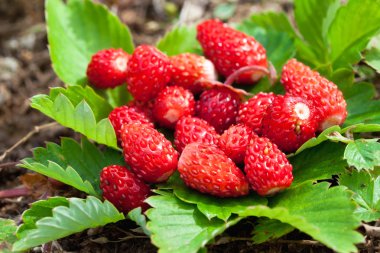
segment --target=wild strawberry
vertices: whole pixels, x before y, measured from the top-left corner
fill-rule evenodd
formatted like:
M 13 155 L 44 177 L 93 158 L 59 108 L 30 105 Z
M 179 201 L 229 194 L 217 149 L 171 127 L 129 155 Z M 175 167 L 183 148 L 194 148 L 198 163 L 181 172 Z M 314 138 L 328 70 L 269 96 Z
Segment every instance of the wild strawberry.
M 258 66 L 267 71 L 268 65 L 265 48 L 252 37 L 245 34 L 230 27 L 218 20 L 207 20 L 197 25 L 197 38 L 203 49 L 205 56 L 213 62 L 218 72 L 225 77 L 227 77 L 243 67 L 252 66 Z M 245 72 L 239 75 L 237 82 L 243 84 L 252 84 L 266 74 L 262 71 L 254 70 Z
M 178 160 L 178 152 L 173 148 L 171 143 L 164 136 L 155 129 L 146 125 L 139 123 L 132 123 L 122 125 L 121 135 L 124 158 L 127 163 L 138 177 L 149 183 L 157 183 L 165 181 L 173 174 L 176 169 Z
M 293 97 L 289 95 L 284 96 L 278 95 L 267 109 L 267 111 L 262 121 L 262 135 L 268 138 L 279 147 L 278 148 L 284 152 L 292 152 L 298 149 L 306 141 L 315 136 L 317 124 L 314 108 L 304 99 L 300 97 Z
M 224 130 L 228 129 L 228 127 L 235 123 L 241 101 L 240 96 L 232 90 L 228 88 L 224 87 L 216 87 L 209 90 L 204 91 L 200 96 L 199 100 L 196 105 L 196 115 L 201 118 L 207 121 L 211 125 L 215 128 L 218 133 L 223 133 Z
M 114 204 L 117 209 L 122 212 L 128 212 L 133 209 L 141 206 L 143 210 L 147 209 L 148 205 L 144 201 L 150 194 L 150 190 L 149 186 L 136 177 L 136 175 L 125 167 L 118 165 L 111 165 L 106 167 L 101 171 L 100 178 L 100 187 L 103 192 L 103 197 L 109 201 Z
M 143 114 L 152 122 L 154 122 L 153 114 L 154 100 L 151 100 L 147 102 L 144 102 L 136 100 L 131 100 L 133 101 L 128 102 L 127 106 L 134 109 L 137 112 Z
M 153 110 L 153 114 L 156 120 L 161 126 L 173 129 L 180 118 L 184 116 L 190 116 L 194 114 L 195 102 L 193 94 L 189 91 L 179 86 L 171 86 L 163 89 L 158 95 L 155 101 L 154 109 Z
M 237 119 L 237 123 L 242 123 L 252 128 L 254 132 L 260 135 L 261 134 L 262 118 L 263 118 L 268 106 L 271 104 L 276 95 L 272 93 L 263 93 L 261 92 L 250 98 L 250 99 L 240 105 Z
M 231 159 L 228 158 L 220 149 L 213 145 L 198 143 L 193 143 L 186 146 L 181 155 L 178 164 L 178 170 L 186 185 L 203 193 L 207 193 L 219 197 L 235 197 L 247 195 L 249 191 L 248 183 L 244 175 Z
M 151 46 L 146 45 L 142 45 L 137 47 L 128 62 L 127 77 L 127 83 L 129 91 L 135 99 L 145 102 L 155 98 L 160 91 L 167 85 L 170 79 L 170 69 L 171 67 L 169 58 L 157 49 Z
M 118 139 L 120 140 L 121 128 L 123 124 L 131 123 L 133 122 L 137 122 L 142 124 L 146 124 L 151 127 L 154 127 L 153 123 L 141 112 L 138 110 L 132 107 L 125 106 L 121 106 L 114 109 L 111 112 L 108 117 L 111 123 L 112 124 Z
M 87 68 L 87 76 L 90 84 L 98 88 L 104 89 L 107 88 L 113 88 L 122 84 L 125 83 L 127 76 L 127 64 L 131 56 L 125 52 L 121 49 L 107 49 L 99 51 L 93 55 Z
M 264 137 L 252 136 L 249 146 L 248 146 L 245 158 L 245 167 L 244 169 L 248 180 L 252 189 L 262 196 L 272 195 L 290 186 L 293 180 L 292 171 L 292 166 L 287 159 L 284 153 L 279 150 L 277 146 L 268 139 Z
M 185 53 L 169 57 L 172 65 L 171 71 L 172 75 L 170 83 L 172 85 L 180 86 L 191 91 L 194 94 L 199 94 L 203 90 L 201 86 L 198 81 L 201 80 L 206 80 L 217 81 L 217 74 L 214 66 L 212 62 L 206 59 L 205 57 L 194 54 L 189 53 Z
M 219 137 L 214 128 L 214 127 L 210 126 L 207 122 L 199 118 L 195 117 L 182 117 L 177 123 L 175 129 L 174 138 L 174 143 L 177 150 L 181 153 L 185 146 L 191 143 L 196 142 L 217 145 Z
M 244 162 L 245 153 L 253 132 L 251 128 L 247 126 L 242 124 L 232 126 L 223 133 L 220 137 L 218 144 L 219 148 L 230 158 L 236 163 L 240 164 Z
M 300 96 L 311 102 L 316 109 L 316 115 L 318 118 L 319 123 L 318 130 L 322 131 L 330 126 L 343 124 L 347 116 L 346 103 L 342 93 L 336 85 L 322 76 L 317 72 L 312 70 L 307 66 L 300 62 L 294 59 L 291 59 L 284 65 L 281 80 L 285 87 L 286 91 L 294 96 Z

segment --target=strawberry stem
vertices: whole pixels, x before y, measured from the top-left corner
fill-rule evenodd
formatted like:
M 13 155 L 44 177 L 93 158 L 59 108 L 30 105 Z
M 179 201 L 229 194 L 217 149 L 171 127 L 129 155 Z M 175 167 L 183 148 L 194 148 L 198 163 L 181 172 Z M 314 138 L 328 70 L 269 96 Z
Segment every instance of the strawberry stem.
M 11 189 L 7 189 L 0 191 L 0 199 L 7 198 L 15 198 L 17 197 L 29 195 L 30 193 L 27 187 L 22 186 L 20 187 L 13 188 Z
M 225 82 L 223 83 L 226 85 L 232 85 L 235 80 L 242 74 L 249 71 L 256 71 L 261 72 L 267 75 L 270 75 L 270 72 L 265 68 L 260 66 L 254 65 L 250 66 L 246 66 L 241 68 L 237 70 L 229 76 L 227 78 Z

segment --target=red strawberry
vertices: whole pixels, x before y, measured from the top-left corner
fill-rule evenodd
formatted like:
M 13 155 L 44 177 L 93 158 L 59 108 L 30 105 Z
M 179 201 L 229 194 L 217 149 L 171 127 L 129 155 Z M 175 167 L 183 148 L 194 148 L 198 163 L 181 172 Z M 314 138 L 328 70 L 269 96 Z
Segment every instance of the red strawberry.
M 217 74 L 214 66 L 212 62 L 201 56 L 194 54 L 189 53 L 185 53 L 170 57 L 170 59 L 172 66 L 172 75 L 170 84 L 180 86 L 188 89 L 195 94 L 199 93 L 203 90 L 201 86 L 198 81 L 201 80 L 206 80 L 217 81 Z
M 284 153 L 279 150 L 277 146 L 268 139 L 264 137 L 253 136 L 248 147 L 245 158 L 245 172 L 252 189 L 262 196 L 272 195 L 290 186 L 293 180 L 292 171 L 292 166 L 287 159 Z
M 157 49 L 151 46 L 146 45 L 137 46 L 128 63 L 127 78 L 128 90 L 136 100 L 139 100 L 145 102 L 155 98 L 158 94 L 168 83 L 170 79 L 170 69 L 171 67 L 169 58 Z
M 245 153 L 253 132 L 251 128 L 247 126 L 242 124 L 232 126 L 223 133 L 220 138 L 218 144 L 219 148 L 230 158 L 236 163 L 239 164 L 244 162 Z
M 223 133 L 224 130 L 228 129 L 231 125 L 235 123 L 241 101 L 240 96 L 232 90 L 228 88 L 224 87 L 216 87 L 209 90 L 204 91 L 200 96 L 199 100 L 196 106 L 196 115 L 201 118 L 207 121 L 211 125 L 215 128 L 218 133 Z
M 213 145 L 198 143 L 193 143 L 186 146 L 181 155 L 178 164 L 178 170 L 186 185 L 199 191 L 205 193 L 220 197 L 235 197 L 247 195 L 249 191 L 248 183 L 244 175 L 236 165 L 220 149 Z
M 300 62 L 294 59 L 290 59 L 283 68 L 281 80 L 285 87 L 286 91 L 294 96 L 299 96 L 304 98 L 312 103 L 316 109 L 316 115 L 318 118 L 319 123 L 318 130 L 322 131 L 330 126 L 343 124 L 347 116 L 346 103 L 342 93 L 335 84 L 322 76 L 317 72 L 312 70 L 307 66 Z
M 137 122 L 142 124 L 146 124 L 151 127 L 154 127 L 153 123 L 141 112 L 139 110 L 132 107 L 125 106 L 121 106 L 114 109 L 111 112 L 108 117 L 114 129 L 118 139 L 120 140 L 121 128 L 123 124 L 131 123 L 133 122 Z
M 154 122 L 153 114 L 154 100 L 151 100 L 147 102 L 144 102 L 136 100 L 131 100 L 127 105 L 128 107 L 133 108 L 137 112 L 143 114 L 152 122 Z
M 214 128 L 214 127 L 210 126 L 207 122 L 199 118 L 195 117 L 182 117 L 177 123 L 175 129 L 174 138 L 174 143 L 178 151 L 181 153 L 184 148 L 188 144 L 195 142 L 217 145 L 219 137 Z
M 127 164 L 128 164 L 138 177 L 149 183 L 157 183 L 165 181 L 173 174 L 176 169 L 178 160 L 178 152 L 173 148 L 171 143 L 164 136 L 155 129 L 146 125 L 139 123 L 123 124 L 121 135 L 124 158 Z
M 94 86 L 102 89 L 109 88 L 113 88 L 122 84 L 126 81 L 127 75 L 127 64 L 131 56 L 125 52 L 121 49 L 107 49 L 99 51 L 93 55 L 87 68 L 87 76 L 90 83 Z
M 230 27 L 218 20 L 206 20 L 197 26 L 197 38 L 203 49 L 205 56 L 213 62 L 218 72 L 225 77 L 228 77 L 236 71 L 243 67 L 252 66 L 258 66 L 263 68 L 267 73 L 268 64 L 264 47 L 252 37 L 245 34 Z M 266 74 L 262 71 L 252 70 L 239 75 L 237 82 L 243 84 L 252 84 Z
M 237 123 L 242 123 L 252 128 L 254 132 L 260 135 L 261 134 L 262 118 L 263 118 L 268 106 L 271 104 L 276 95 L 272 93 L 263 93 L 261 92 L 250 98 L 248 101 L 241 104 L 239 110 L 237 119 Z
M 100 175 L 100 187 L 103 192 L 103 197 L 109 201 L 114 204 L 117 209 L 122 212 L 128 212 L 133 209 L 141 206 L 143 210 L 147 210 L 148 206 L 144 201 L 150 194 L 150 190 L 149 186 L 136 177 L 136 175 L 125 167 L 118 165 L 111 165 L 104 168 L 103 169 Z
M 296 150 L 305 142 L 315 136 L 317 124 L 314 108 L 304 99 L 300 97 L 293 97 L 289 95 L 284 96 L 278 95 L 276 97 L 268 108 L 266 113 L 262 121 L 262 135 L 268 138 L 280 148 L 284 152 L 292 152 Z
M 179 86 L 171 86 L 167 87 L 159 93 L 156 99 L 153 111 L 153 114 L 156 120 L 161 126 L 173 129 L 180 118 L 184 116 L 189 116 L 194 114 L 195 102 L 193 94 L 189 91 Z

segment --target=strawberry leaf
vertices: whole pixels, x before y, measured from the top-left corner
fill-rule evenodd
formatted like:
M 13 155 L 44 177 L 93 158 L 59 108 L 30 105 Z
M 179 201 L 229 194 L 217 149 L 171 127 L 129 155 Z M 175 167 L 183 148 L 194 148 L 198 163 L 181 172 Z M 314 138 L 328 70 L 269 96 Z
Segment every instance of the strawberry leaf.
M 365 171 L 358 172 L 354 171 L 350 174 L 344 174 L 339 177 L 339 181 L 340 185 L 344 185 L 349 189 L 354 192 L 353 199 L 358 204 L 357 208 L 355 212 L 356 216 L 361 220 L 368 222 L 375 221 L 380 219 L 380 177 L 373 179 L 370 174 Z
M 265 12 L 264 13 L 260 13 L 252 15 L 249 19 L 248 19 L 242 22 L 250 25 L 251 26 L 258 26 L 263 28 L 267 30 L 272 30 L 270 29 L 280 32 L 284 32 L 288 34 L 292 37 L 296 37 L 296 33 L 287 16 L 285 13 Z
M 172 28 L 172 30 L 165 34 L 165 36 L 157 42 L 157 48 L 163 52 L 170 56 L 188 52 L 191 53 L 202 54 L 202 50 L 200 45 L 196 38 L 196 30 L 194 26 L 180 26 Z
M 35 228 L 31 229 L 25 230 L 20 234 L 19 240 L 14 243 L 13 250 L 21 251 L 51 241 L 59 239 L 64 237 L 84 230 L 89 228 L 93 228 L 116 222 L 125 219 L 124 215 L 121 213 L 108 201 L 102 202 L 97 198 L 89 196 L 87 199 L 72 198 L 68 198 L 69 206 L 58 206 L 52 209 L 52 215 L 48 217 L 44 217 L 36 221 Z
M 273 29 L 265 29 L 256 25 L 252 20 L 246 20 L 236 28 L 245 33 L 252 36 L 257 40 L 265 47 L 268 59 L 270 60 L 279 74 L 281 70 L 286 61 L 294 56 L 295 52 L 295 46 L 294 41 L 288 34 L 284 32 L 280 32 Z
M 293 157 L 290 157 L 289 160 L 293 166 L 293 172 L 294 180 L 291 187 L 296 187 L 306 181 L 311 180 L 315 181 L 320 180 L 327 179 L 331 179 L 332 175 L 336 175 L 345 172 L 345 168 L 347 167 L 347 162 L 343 158 L 343 154 L 346 146 L 340 143 L 325 142 L 321 144 L 312 148 L 308 149 L 301 153 Z
M 254 227 L 253 234 L 253 238 L 254 243 L 258 244 L 271 240 L 279 238 L 293 231 L 294 227 L 286 223 L 283 223 L 277 220 L 264 218 L 260 218 L 257 225 Z
M 309 46 L 311 46 L 316 55 L 319 55 L 320 58 L 326 57 L 327 52 L 325 50 L 327 47 L 327 35 L 328 29 L 335 16 L 337 10 L 339 6 L 339 0 L 324 0 L 326 1 L 312 0 L 305 1 L 299 0 L 295 0 L 295 19 L 299 30 L 302 36 Z M 311 26 L 314 29 L 310 29 Z
M 24 231 L 33 229 L 37 228 L 35 223 L 39 220 L 45 217 L 49 217 L 52 216 L 52 209 L 58 206 L 64 206 L 68 207 L 69 205 L 69 200 L 64 197 L 51 197 L 51 198 L 44 200 L 37 201 L 31 204 L 31 207 L 22 214 L 22 219 L 23 223 L 17 230 L 17 235 L 18 237 L 22 237 L 23 230 Z
M 374 48 L 370 48 L 365 54 L 365 60 L 367 64 L 373 68 L 379 73 L 380 73 L 380 47 L 372 47 Z
M 86 69 L 92 55 L 101 49 L 112 48 L 123 48 L 127 53 L 132 53 L 134 47 L 129 29 L 113 14 L 104 6 L 100 4 L 96 4 L 91 1 L 69 0 L 66 5 L 63 0 L 48 0 L 46 3 L 46 14 L 48 37 L 51 58 L 54 70 L 60 79 L 68 85 L 74 85 L 86 83 Z
M 348 144 L 344 153 L 344 157 L 347 161 L 350 166 L 354 166 L 358 171 L 364 170 L 372 170 L 376 167 L 380 167 L 380 144 L 377 139 L 358 139 Z
M 99 143 L 118 149 L 115 132 L 110 122 L 107 117 L 112 108 L 105 100 L 98 95 L 89 87 L 84 88 L 79 86 L 75 87 L 70 87 L 66 89 L 60 88 L 53 88 L 50 93 L 50 95 L 37 95 L 31 98 L 31 107 L 35 108 L 64 126 L 71 128 L 76 131 Z
M 147 229 L 146 224 L 146 218 L 144 214 L 142 214 L 142 212 L 141 207 L 139 207 L 134 209 L 128 213 L 128 218 L 135 222 L 136 224 L 140 226 L 145 234 L 149 236 L 151 235 L 151 232 Z
M 330 60 L 334 67 L 335 68 L 358 62 L 360 59 L 360 53 L 367 45 L 371 37 L 379 31 L 380 27 L 380 2 L 377 0 L 350 0 L 347 4 L 341 7 L 338 11 L 334 19 L 331 23 L 328 33 L 328 39 L 330 46 Z
M 256 195 L 251 195 L 246 197 L 236 198 L 224 198 L 222 202 L 220 198 L 219 198 L 204 194 L 198 192 L 187 187 L 177 173 L 170 178 L 168 183 L 163 186 L 165 188 L 169 188 L 173 189 L 175 196 L 184 202 L 192 204 L 196 204 L 200 212 L 202 213 L 210 220 L 215 217 L 226 221 L 230 218 L 232 214 L 254 205 L 266 205 L 268 201 L 264 198 L 260 197 Z
M 197 210 L 196 206 L 184 202 L 175 197 L 173 194 L 167 192 L 163 195 L 153 196 L 147 199 L 146 202 L 153 207 L 146 212 L 149 219 L 147 226 L 152 233 L 151 239 L 154 245 L 158 247 L 160 253 L 178 252 L 187 253 L 195 253 L 216 236 L 221 233 L 229 227 L 237 223 L 242 218 L 236 217 L 231 218 L 226 222 L 216 218 L 209 220 L 200 212 Z
M 101 192 L 99 186 L 99 179 L 100 171 L 106 166 L 114 164 L 123 164 L 122 157 L 120 153 L 114 150 L 107 149 L 103 152 L 99 151 L 94 144 L 83 138 L 80 144 L 69 138 L 63 138 L 61 142 L 61 146 L 53 143 L 47 143 L 46 148 L 36 148 L 33 152 L 34 158 L 23 158 L 21 166 L 62 182 L 87 193 L 96 196 L 101 196 Z
M 11 248 L 13 243 L 18 239 L 15 235 L 15 234 L 17 227 L 14 220 L 0 218 L 0 251 L 5 253 L 7 252 L 11 252 Z
M 350 194 L 346 191 L 344 187 L 335 187 L 329 188 L 329 183 L 321 183 L 313 185 L 308 182 L 297 187 L 288 190 L 271 198 L 269 207 L 263 206 L 254 206 L 244 210 L 238 215 L 243 216 L 251 216 L 266 217 L 271 219 L 275 219 L 288 224 L 311 236 L 313 238 L 321 242 L 335 251 L 343 253 L 353 252 L 357 251 L 355 244 L 364 241 L 363 236 L 354 230 L 360 225 L 360 221 L 353 216 L 354 206 L 350 199 Z

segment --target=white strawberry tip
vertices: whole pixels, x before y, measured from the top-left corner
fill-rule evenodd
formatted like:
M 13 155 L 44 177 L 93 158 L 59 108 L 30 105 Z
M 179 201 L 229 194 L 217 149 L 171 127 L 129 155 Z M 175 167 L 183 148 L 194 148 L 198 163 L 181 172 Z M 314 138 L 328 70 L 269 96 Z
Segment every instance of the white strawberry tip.
M 206 59 L 205 60 L 203 64 L 203 69 L 205 77 L 207 80 L 216 81 L 218 78 L 216 70 L 214 65 L 210 60 Z
M 288 187 L 275 187 L 271 189 L 266 192 L 265 196 L 272 196 L 277 193 L 282 191 Z
M 178 121 L 178 120 L 180 116 L 178 110 L 173 109 L 169 109 L 171 110 L 168 110 L 166 114 L 165 113 L 164 118 L 170 122 L 170 123 L 174 123 L 174 122 Z
M 121 72 L 122 72 L 126 71 L 127 67 L 127 63 L 128 61 L 126 57 L 119 57 L 115 60 L 115 64 L 114 62 L 116 68 Z
M 305 103 L 299 102 L 295 104 L 294 110 L 296 114 L 299 119 L 304 120 L 308 119 L 310 115 L 310 110 L 308 106 Z

